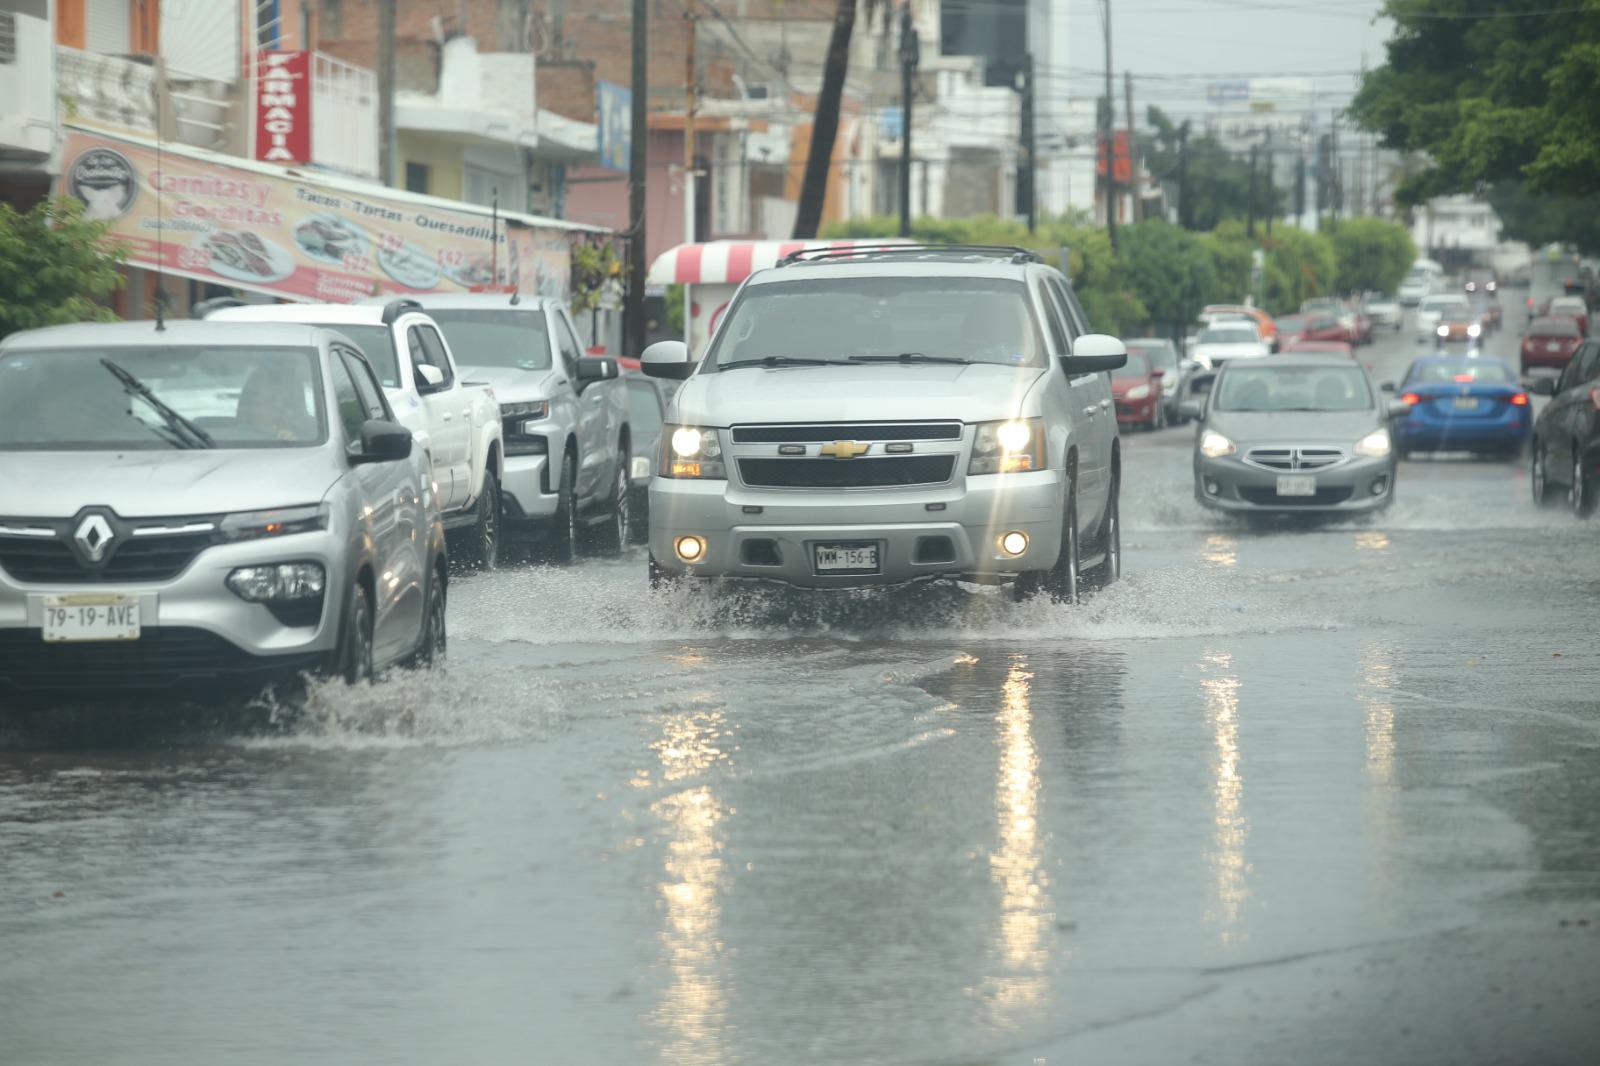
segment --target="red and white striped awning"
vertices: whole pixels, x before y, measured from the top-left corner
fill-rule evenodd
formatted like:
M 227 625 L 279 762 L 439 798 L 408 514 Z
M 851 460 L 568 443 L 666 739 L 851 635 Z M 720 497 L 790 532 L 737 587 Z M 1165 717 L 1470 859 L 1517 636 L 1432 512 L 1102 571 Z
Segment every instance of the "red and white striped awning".
M 904 243 L 901 239 L 871 238 L 798 241 L 752 241 L 730 240 L 682 244 L 660 255 L 653 263 L 647 277 L 648 284 L 707 284 L 738 285 L 755 271 L 772 267 L 785 256 L 804 249 L 879 244 Z

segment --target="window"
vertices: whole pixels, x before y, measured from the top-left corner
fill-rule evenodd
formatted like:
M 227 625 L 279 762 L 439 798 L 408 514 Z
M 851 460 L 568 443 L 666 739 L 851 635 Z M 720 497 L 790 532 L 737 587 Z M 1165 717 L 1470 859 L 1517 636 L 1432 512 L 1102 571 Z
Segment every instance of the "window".
M 323 0 L 321 7 L 320 35 L 325 38 L 338 39 L 344 36 L 344 23 L 343 0 Z
M 437 385 L 442 389 L 448 389 L 457 378 L 450 371 L 450 355 L 445 355 L 445 343 L 438 338 L 438 331 L 433 327 L 413 327 L 413 331 L 422 337 L 422 361 L 446 377 Z
M 330 361 L 336 403 L 340 422 L 344 428 L 348 444 L 358 444 L 362 438 L 362 427 L 366 419 L 366 413 L 362 400 L 344 359 Z
M 571 329 L 562 315 L 556 315 L 557 340 L 563 363 L 571 379 L 576 384 L 577 361 L 582 357 L 582 349 Z
M 508 308 L 489 312 L 479 308 L 468 310 L 430 310 L 430 315 L 442 331 L 453 352 L 459 353 L 463 366 L 544 370 L 552 367 L 548 326 L 544 311 Z
M 1063 316 L 1056 297 L 1050 287 L 1036 282 L 1040 302 L 1044 307 L 1047 327 L 1058 354 L 1067 354 L 1070 350 L 1066 328 L 1063 323 Z
M 630 424 L 637 437 L 645 437 L 659 432 L 662 427 L 663 419 L 660 393 L 650 381 L 630 377 L 628 382 L 629 394 Z
M 16 50 L 16 18 L 15 13 L 8 11 L 0 11 L 0 65 L 7 65 L 15 62 Z
M 1600 348 L 1600 344 L 1590 341 L 1581 345 L 1574 354 L 1564 369 L 1557 386 L 1558 393 L 1577 386 L 1587 380 L 1595 366 Z
M 370 368 L 359 355 L 344 349 L 336 349 L 353 379 L 364 409 L 366 419 L 388 420 L 388 411 L 381 392 L 374 379 Z
M 429 166 L 425 164 L 407 161 L 405 167 L 404 187 L 409 192 L 421 194 L 429 194 L 430 171 Z

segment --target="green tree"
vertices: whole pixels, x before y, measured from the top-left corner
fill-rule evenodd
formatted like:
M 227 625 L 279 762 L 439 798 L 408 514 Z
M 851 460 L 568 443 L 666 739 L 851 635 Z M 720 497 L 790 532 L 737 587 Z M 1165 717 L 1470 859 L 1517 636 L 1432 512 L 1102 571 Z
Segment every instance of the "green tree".
M 1181 337 L 1183 329 L 1192 322 L 1217 290 L 1217 273 L 1210 250 L 1203 239 L 1166 221 L 1154 220 L 1123 227 L 1119 239 L 1119 253 L 1124 261 L 1128 285 L 1139 298 L 1156 326 L 1164 335 Z
M 1181 205 L 1183 221 L 1191 229 L 1209 231 L 1226 219 L 1247 219 L 1250 213 L 1251 197 L 1250 165 L 1248 159 L 1233 155 L 1214 135 L 1188 135 L 1186 151 L 1179 148 L 1187 125 L 1175 125 L 1159 107 L 1150 107 L 1147 115 L 1151 132 L 1140 139 L 1146 168 L 1173 194 L 1185 196 L 1187 202 Z M 1255 194 L 1255 212 L 1258 220 L 1283 214 L 1284 191 L 1267 187 L 1265 159 L 1258 170 Z
M 73 198 L 46 199 L 24 214 L 0 202 L 0 338 L 17 331 L 75 322 L 116 320 L 113 312 L 98 303 L 122 284 L 117 265 L 125 259 L 125 248 L 106 246 L 107 224 L 84 219 L 82 205 Z
M 1338 259 L 1332 242 L 1326 235 L 1288 226 L 1278 226 L 1271 238 L 1263 238 L 1262 245 L 1266 253 L 1263 272 L 1261 305 L 1272 315 L 1281 315 L 1296 311 L 1304 300 L 1333 293 L 1338 273 Z
M 1400 224 L 1376 218 L 1353 218 L 1340 221 L 1328 232 L 1337 259 L 1336 292 L 1355 293 L 1371 290 L 1393 293 L 1416 258 L 1416 249 L 1408 230 Z
M 1575 244 L 1582 252 L 1590 254 L 1600 253 L 1600 197 L 1575 197 L 1532 194 L 1524 182 L 1501 182 L 1490 187 L 1486 197 L 1502 223 L 1500 239 L 1522 241 L 1536 247 L 1555 242 Z
M 1403 203 L 1414 203 L 1445 192 L 1475 191 L 1484 183 L 1527 179 L 1533 192 L 1587 196 L 1600 193 L 1600 0 L 1555 4 L 1542 0 L 1500 0 L 1488 11 L 1480 0 L 1388 0 L 1382 13 L 1396 23 L 1384 64 L 1365 74 L 1349 112 L 1361 127 L 1380 133 L 1385 147 L 1425 153 L 1433 162 L 1404 182 L 1397 193 Z
M 1213 287 L 1207 298 L 1207 303 L 1241 303 L 1250 293 L 1250 284 L 1253 267 L 1253 252 L 1259 246 L 1258 242 L 1247 237 L 1244 222 L 1230 221 L 1219 225 L 1210 233 L 1202 235 L 1200 239 L 1212 262 L 1213 268 Z

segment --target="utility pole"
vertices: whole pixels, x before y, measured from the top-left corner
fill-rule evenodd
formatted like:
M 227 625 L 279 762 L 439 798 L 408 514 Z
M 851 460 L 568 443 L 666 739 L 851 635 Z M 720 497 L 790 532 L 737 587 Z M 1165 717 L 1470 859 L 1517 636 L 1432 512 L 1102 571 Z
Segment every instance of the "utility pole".
M 685 77 L 684 160 L 683 178 L 684 188 L 684 244 L 697 241 L 695 144 L 696 84 L 697 80 L 696 61 L 696 30 L 697 22 L 692 0 L 687 1 L 684 14 L 687 30 Z
M 643 307 L 647 271 L 645 242 L 646 232 L 646 156 L 648 136 L 648 57 L 647 45 L 648 0 L 632 0 L 631 93 L 629 192 L 630 216 L 629 231 L 629 280 L 625 301 L 625 318 L 628 341 L 625 354 L 638 359 L 645 347 L 646 329 Z
M 1109 242 L 1114 252 L 1116 248 L 1116 189 L 1114 135 L 1114 89 L 1112 63 L 1112 24 L 1110 0 L 1101 0 L 1103 11 L 1105 99 L 1104 120 L 1104 144 L 1106 172 L 1106 219 Z
M 1274 159 L 1272 147 L 1272 131 L 1270 127 L 1266 131 L 1265 152 L 1266 163 L 1264 173 L 1266 195 L 1265 208 L 1265 232 L 1269 238 L 1272 234 L 1273 220 L 1277 210 L 1274 179 Z
M 1187 168 L 1187 142 L 1190 130 L 1190 122 L 1186 119 L 1178 129 L 1179 150 L 1178 167 L 1178 218 L 1180 227 L 1189 230 L 1192 216 L 1190 209 Z
M 1250 152 L 1250 163 L 1248 192 L 1247 237 L 1253 239 L 1255 235 L 1255 226 L 1257 210 L 1257 177 L 1259 146 L 1252 145 Z
M 1017 183 L 1019 209 L 1025 214 L 1029 233 L 1036 232 L 1037 218 L 1035 185 L 1036 175 L 1035 113 L 1035 76 L 1032 53 L 1023 56 L 1021 96 L 1021 157 L 1019 164 Z
M 898 177 L 900 220 L 899 233 L 903 238 L 911 235 L 911 185 L 913 106 L 915 87 L 915 76 L 920 60 L 920 43 L 913 24 L 910 2 L 903 4 L 901 15 L 901 34 L 898 53 L 901 69 L 902 124 L 901 137 L 901 157 Z
M 1306 164 L 1303 150 L 1297 157 L 1296 163 L 1294 196 L 1295 214 L 1296 225 L 1303 225 L 1306 207 Z
M 1332 166 L 1331 211 L 1330 223 L 1335 226 L 1339 219 L 1343 196 L 1343 166 L 1339 151 L 1338 134 L 1339 130 L 1338 113 L 1334 112 L 1331 121 L 1331 133 L 1330 158 Z
M 378 100 L 380 140 L 379 162 L 381 183 L 387 186 L 397 185 L 397 170 L 394 104 L 395 82 L 395 48 L 396 0 L 377 0 L 378 41 L 378 68 L 376 73 Z
M 1130 168 L 1131 210 L 1131 221 L 1136 223 L 1142 221 L 1144 212 L 1135 136 L 1135 113 L 1131 71 L 1125 71 L 1124 88 Z

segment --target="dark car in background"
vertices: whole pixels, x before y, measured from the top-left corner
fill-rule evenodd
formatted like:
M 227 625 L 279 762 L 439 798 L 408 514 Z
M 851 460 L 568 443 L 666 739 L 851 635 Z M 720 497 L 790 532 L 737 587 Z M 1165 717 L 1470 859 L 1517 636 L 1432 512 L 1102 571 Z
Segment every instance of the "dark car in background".
M 1465 345 L 1469 347 L 1476 347 L 1485 331 L 1479 316 L 1468 307 L 1449 307 L 1444 310 L 1435 329 L 1435 344 L 1439 347 L 1450 345 Z
M 1532 369 L 1565 369 L 1582 338 L 1577 323 L 1567 317 L 1546 316 L 1533 319 L 1522 341 L 1520 351 L 1520 370 L 1525 375 Z
M 1464 290 L 1468 293 L 1493 293 L 1497 291 L 1498 285 L 1498 279 L 1495 271 L 1490 268 L 1474 268 L 1467 271 L 1463 282 Z
M 1499 359 L 1453 355 L 1422 357 L 1413 362 L 1400 384 L 1400 402 L 1410 406 L 1409 414 L 1395 423 L 1397 451 L 1402 459 L 1417 451 L 1470 451 L 1483 455 L 1508 458 L 1519 456 L 1532 424 L 1530 400 L 1510 366 Z
M 1533 430 L 1531 484 L 1535 503 L 1541 505 L 1554 502 L 1559 485 L 1566 487 L 1568 505 L 1579 517 L 1591 516 L 1600 500 L 1600 340 L 1585 341 L 1557 379 L 1541 378 L 1530 383 L 1531 391 L 1552 397 L 1539 416 Z

